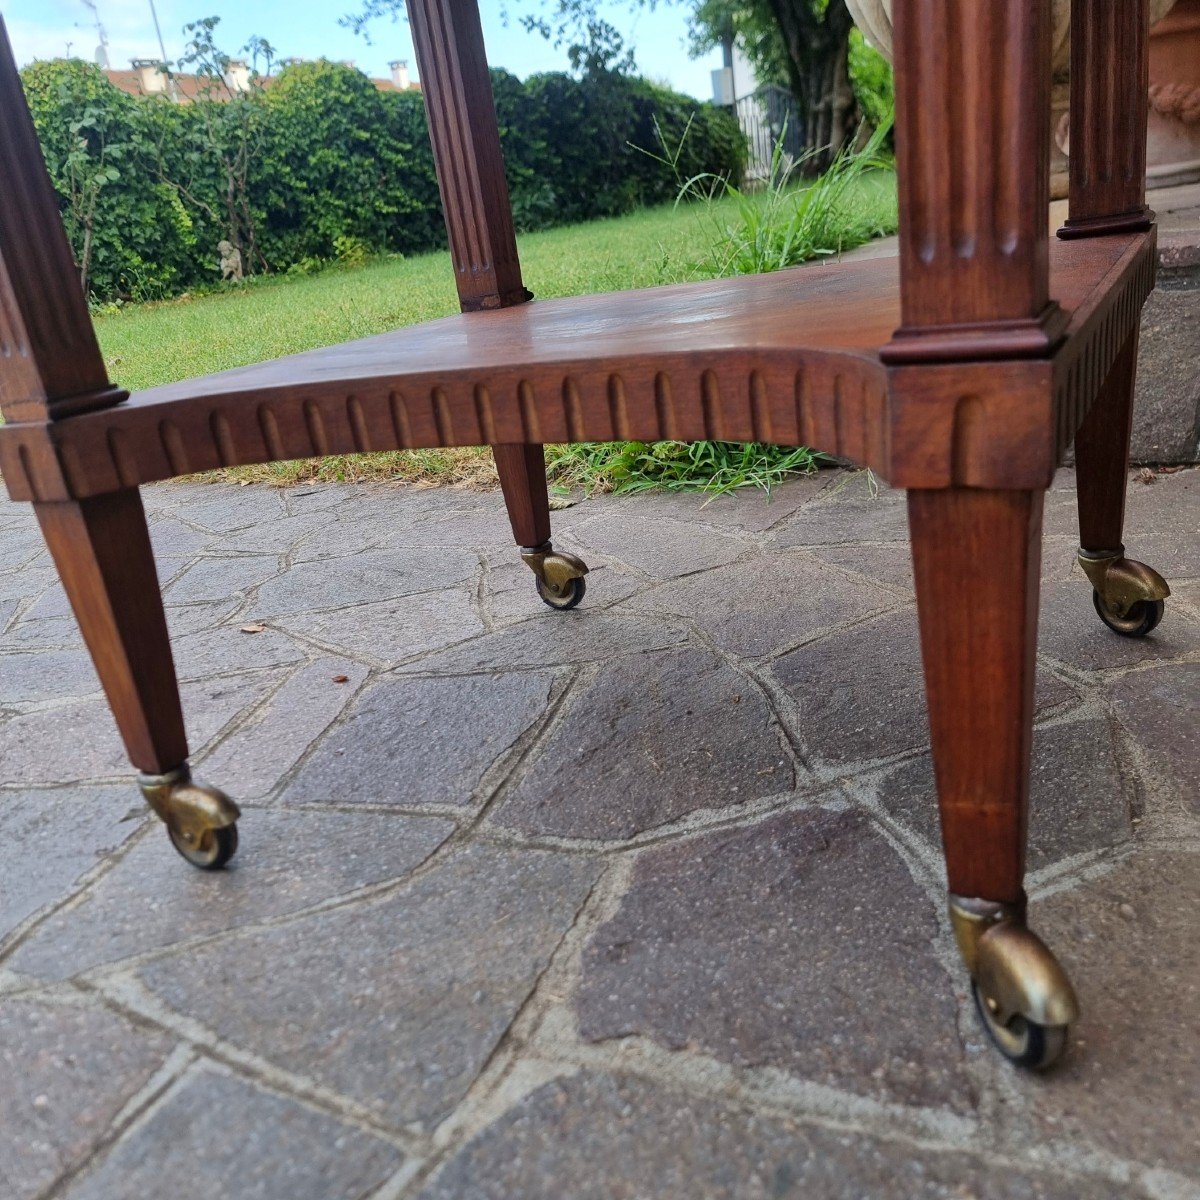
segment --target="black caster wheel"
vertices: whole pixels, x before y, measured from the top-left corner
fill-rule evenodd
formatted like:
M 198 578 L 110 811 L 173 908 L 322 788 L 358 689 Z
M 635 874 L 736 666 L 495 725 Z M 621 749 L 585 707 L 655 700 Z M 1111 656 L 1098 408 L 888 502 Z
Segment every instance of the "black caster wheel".
M 1040 1071 L 1051 1066 L 1061 1057 L 1067 1047 L 1069 1027 L 1065 1025 L 1044 1026 L 1018 1015 L 1012 1017 L 1007 1025 L 1002 1025 L 976 984 L 972 982 L 972 993 L 979 1016 L 992 1041 L 1002 1055 L 1016 1066 Z
M 1144 637 L 1157 627 L 1164 615 L 1165 605 L 1164 600 L 1139 600 L 1132 605 L 1125 616 L 1117 616 L 1107 605 L 1098 591 L 1093 590 L 1093 601 L 1097 613 L 1108 628 L 1119 635 L 1132 638 Z
M 236 823 L 207 831 L 195 843 L 168 826 L 168 835 L 173 846 L 184 859 L 199 869 L 213 871 L 223 868 L 235 854 L 238 846 L 238 836 Z
M 586 591 L 586 580 L 582 576 L 569 579 L 561 592 L 554 590 L 539 578 L 535 580 L 536 590 L 543 603 L 556 610 L 565 611 L 575 608 L 584 598 Z

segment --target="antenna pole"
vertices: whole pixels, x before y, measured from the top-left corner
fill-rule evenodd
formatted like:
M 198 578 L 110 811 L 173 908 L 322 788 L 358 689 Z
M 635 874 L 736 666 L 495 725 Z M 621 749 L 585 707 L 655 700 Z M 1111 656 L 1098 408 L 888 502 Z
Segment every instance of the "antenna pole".
M 106 31 L 102 23 L 95 0 L 82 0 L 83 4 L 93 15 L 99 41 L 97 49 L 97 62 L 102 68 L 107 69 L 111 66 L 108 54 L 108 40 Z
M 155 0 L 149 0 L 149 4 L 161 54 L 161 60 L 164 67 L 168 67 L 166 49 L 156 8 Z M 169 90 L 173 99 L 178 99 L 178 89 L 173 73 L 168 68 L 167 73 Z

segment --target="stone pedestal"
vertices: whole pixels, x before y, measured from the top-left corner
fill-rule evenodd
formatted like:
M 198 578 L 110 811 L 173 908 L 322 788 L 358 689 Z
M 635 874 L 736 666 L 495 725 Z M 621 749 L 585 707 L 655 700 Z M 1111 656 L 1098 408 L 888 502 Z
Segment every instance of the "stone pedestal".
M 1148 133 L 1148 165 L 1147 179 L 1149 187 L 1167 187 L 1200 181 L 1200 0 L 1180 0 L 1168 16 L 1153 28 L 1149 44 L 1150 107 Z
M 1151 103 L 1148 134 L 1148 180 L 1150 187 L 1164 187 L 1200 180 L 1200 0 L 1150 0 L 1151 37 L 1150 48 Z M 1070 29 L 1072 0 L 1052 0 L 1052 67 L 1054 81 L 1051 104 L 1051 198 L 1066 198 L 1068 187 Z M 892 0 L 846 0 L 848 8 L 867 40 L 889 60 L 892 56 Z

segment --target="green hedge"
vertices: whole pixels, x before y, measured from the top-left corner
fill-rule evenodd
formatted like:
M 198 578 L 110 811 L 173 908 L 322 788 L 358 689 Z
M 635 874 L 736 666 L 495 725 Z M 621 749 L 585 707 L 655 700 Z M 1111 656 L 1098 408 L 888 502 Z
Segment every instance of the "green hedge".
M 111 86 L 98 69 L 77 59 L 33 63 L 21 75 L 77 257 L 90 245 L 89 290 L 97 300 L 159 298 L 218 281 L 217 243 L 224 238 L 240 246 L 249 272 L 299 270 L 336 257 L 354 261 L 368 254 L 425 251 L 446 244 L 422 101 L 418 93 L 380 93 L 360 71 L 325 61 L 289 65 L 269 87 L 227 105 L 208 101 L 179 106 L 162 97 L 130 97 Z M 678 167 L 684 177 L 704 171 L 740 179 L 745 163 L 745 143 L 731 114 L 640 79 L 604 74 L 577 79 L 563 74 L 537 75 L 524 82 L 497 70 L 493 79 L 516 222 L 524 230 L 611 215 L 675 197 L 676 175 L 644 151 L 661 153 L 660 135 L 674 148 L 691 122 Z

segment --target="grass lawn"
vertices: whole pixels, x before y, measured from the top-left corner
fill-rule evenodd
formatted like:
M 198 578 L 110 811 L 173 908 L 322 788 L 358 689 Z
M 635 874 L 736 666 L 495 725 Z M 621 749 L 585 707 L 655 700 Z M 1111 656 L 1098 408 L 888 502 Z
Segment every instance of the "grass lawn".
M 314 275 L 273 277 L 206 296 L 129 307 L 96 318 L 97 333 L 113 380 L 132 391 L 373 334 L 458 311 L 448 253 L 440 252 L 403 259 L 383 259 L 358 268 L 334 268 Z M 722 199 L 710 205 L 664 206 L 617 218 L 524 235 L 518 240 L 526 285 L 543 298 L 644 287 L 709 274 L 699 267 L 723 224 L 736 218 L 734 203 Z M 398 478 L 413 481 L 482 484 L 494 479 L 489 452 L 472 449 L 406 452 L 235 469 L 220 476 L 292 483 L 304 479 Z M 895 207 L 893 176 L 881 173 L 862 182 L 868 205 L 888 216 Z
M 358 268 L 333 268 L 315 275 L 266 277 L 247 286 L 200 297 L 133 306 L 96 319 L 98 335 L 113 378 L 131 391 L 365 336 L 458 312 L 449 253 L 438 252 L 407 258 L 386 258 Z M 684 265 L 704 252 L 706 231 L 695 209 L 665 206 L 621 217 L 521 236 L 519 246 L 526 286 L 543 298 L 649 286 L 680 278 Z

